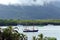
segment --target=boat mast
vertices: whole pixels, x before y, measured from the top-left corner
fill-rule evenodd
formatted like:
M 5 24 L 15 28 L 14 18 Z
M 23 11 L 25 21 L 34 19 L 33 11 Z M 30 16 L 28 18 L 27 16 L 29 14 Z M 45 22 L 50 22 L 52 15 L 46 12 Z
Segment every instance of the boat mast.
M 27 21 L 26 24 L 26 29 L 28 29 L 27 26 Z
M 33 31 L 34 29 L 34 22 L 33 24 Z

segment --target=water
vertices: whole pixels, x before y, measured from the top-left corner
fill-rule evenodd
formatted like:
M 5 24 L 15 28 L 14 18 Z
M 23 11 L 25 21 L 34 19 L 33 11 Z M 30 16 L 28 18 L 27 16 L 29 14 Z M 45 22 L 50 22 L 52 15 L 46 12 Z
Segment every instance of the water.
M 32 32 L 28 33 L 23 32 L 23 29 L 27 27 L 25 26 L 15 26 L 19 28 L 19 30 L 17 30 L 21 33 L 23 33 L 28 36 L 28 40 L 32 40 L 33 35 L 34 36 L 37 36 L 41 33 L 43 33 L 44 36 L 51 37 L 56 37 L 58 39 L 56 40 L 60 40 L 60 26 L 48 25 L 43 27 L 37 26 L 35 26 L 35 30 L 36 29 L 40 30 L 38 32 L 34 32 L 30 33 Z M 32 29 L 33 26 L 28 26 L 29 29 Z

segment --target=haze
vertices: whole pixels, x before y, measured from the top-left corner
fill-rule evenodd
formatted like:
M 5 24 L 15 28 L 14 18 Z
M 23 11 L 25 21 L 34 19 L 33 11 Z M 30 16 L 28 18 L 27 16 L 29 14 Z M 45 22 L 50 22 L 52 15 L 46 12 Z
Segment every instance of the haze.
M 13 4 L 25 5 L 43 5 L 45 1 L 47 3 L 48 3 L 52 1 L 60 1 L 58 0 L 0 0 L 0 4 L 6 4 L 4 5 Z

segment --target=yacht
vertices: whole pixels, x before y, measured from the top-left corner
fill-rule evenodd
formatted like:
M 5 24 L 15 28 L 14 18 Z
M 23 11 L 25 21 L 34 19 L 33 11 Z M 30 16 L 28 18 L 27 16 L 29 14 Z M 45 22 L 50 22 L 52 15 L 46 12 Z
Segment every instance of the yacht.
M 27 28 L 22 31 L 24 32 L 38 32 L 38 29 L 34 29 L 34 25 L 32 31 L 31 29 L 27 29 Z

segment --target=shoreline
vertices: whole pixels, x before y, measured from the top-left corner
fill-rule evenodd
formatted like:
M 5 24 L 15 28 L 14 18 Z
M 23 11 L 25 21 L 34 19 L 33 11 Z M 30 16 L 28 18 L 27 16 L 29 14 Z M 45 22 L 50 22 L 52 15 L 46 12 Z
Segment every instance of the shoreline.
M 39 26 L 37 25 L 44 26 L 49 24 L 52 25 L 60 25 L 60 20 L 20 20 L 16 19 L 18 20 L 11 19 L 7 20 L 9 19 L 2 20 L 4 19 L 0 19 L 0 26 L 14 26 L 18 25 L 29 26 L 33 26 L 31 25 L 35 26 L 33 25 Z

